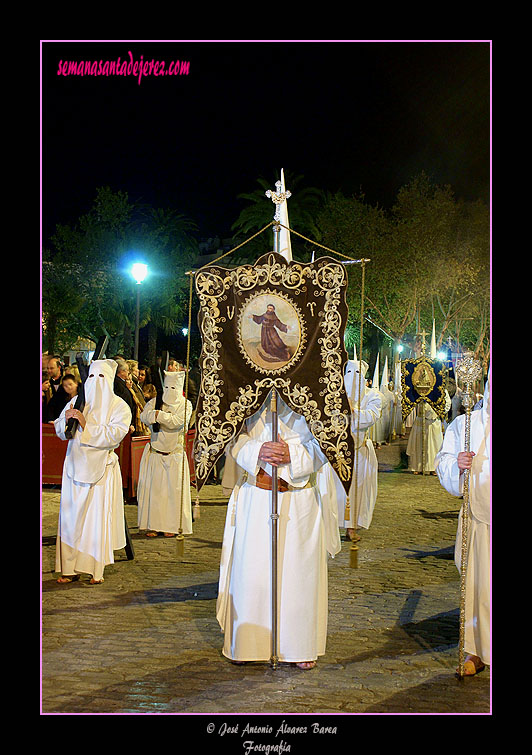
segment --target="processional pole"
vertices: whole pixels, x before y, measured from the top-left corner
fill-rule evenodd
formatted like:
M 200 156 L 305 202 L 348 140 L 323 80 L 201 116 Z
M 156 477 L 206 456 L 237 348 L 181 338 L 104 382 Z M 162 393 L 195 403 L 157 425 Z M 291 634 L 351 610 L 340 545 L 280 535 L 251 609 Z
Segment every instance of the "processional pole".
M 189 380 L 190 358 L 191 322 L 194 273 L 192 271 L 185 274 L 190 276 L 189 296 L 187 354 L 186 359 L 184 396 L 185 400 L 183 432 L 182 466 L 181 473 L 181 498 L 179 528 L 176 538 L 176 553 L 178 558 L 182 558 L 184 554 L 183 514 L 184 500 L 184 475 L 185 463 L 188 464 L 187 447 L 187 419 L 188 398 Z M 199 496 L 196 497 L 196 505 L 199 510 Z
M 278 609 L 278 522 L 279 518 L 278 509 L 278 471 L 277 466 L 272 465 L 271 515 L 270 513 L 271 525 L 271 618 L 272 624 L 270 665 L 273 669 L 277 669 L 279 665 Z M 282 187 L 281 181 L 276 181 L 276 193 L 269 190 L 265 193 L 276 205 L 273 228 L 274 252 L 280 253 L 280 206 L 292 193 L 288 191 L 281 191 Z M 270 398 L 270 406 L 272 418 L 271 438 L 274 443 L 278 441 L 278 427 L 277 394 L 275 387 L 272 387 Z
M 463 490 L 461 546 L 460 585 L 460 614 L 459 637 L 459 666 L 458 675 L 460 680 L 464 679 L 465 631 L 466 584 L 466 578 L 468 558 L 469 502 L 470 469 L 464 469 Z M 473 352 L 465 352 L 464 356 L 456 365 L 456 378 L 461 380 L 465 385 L 462 402 L 466 410 L 465 417 L 465 451 L 470 452 L 470 423 L 473 400 L 472 386 L 482 375 L 481 364 L 479 360 L 475 360 Z
M 356 531 L 357 527 L 359 507 L 358 490 L 359 435 L 360 419 L 360 409 L 362 389 L 362 371 L 361 367 L 362 363 L 363 335 L 364 309 L 365 268 L 366 259 L 362 259 L 361 300 L 360 335 L 359 377 L 358 383 L 357 410 L 357 419 L 355 455 L 355 474 L 354 483 L 355 487 L 354 516 L 353 522 L 354 526 L 354 534 L 350 549 L 350 568 L 358 568 L 358 554 L 359 548 L 356 540 L 357 536 Z
M 422 429 L 421 439 L 422 443 L 422 475 L 424 475 L 426 466 L 426 454 L 425 431 L 426 427 L 425 416 L 425 401 L 422 401 L 421 405 Z M 425 339 L 426 333 L 424 330 L 419 334 L 422 338 L 421 349 L 421 356 L 425 357 L 426 346 Z

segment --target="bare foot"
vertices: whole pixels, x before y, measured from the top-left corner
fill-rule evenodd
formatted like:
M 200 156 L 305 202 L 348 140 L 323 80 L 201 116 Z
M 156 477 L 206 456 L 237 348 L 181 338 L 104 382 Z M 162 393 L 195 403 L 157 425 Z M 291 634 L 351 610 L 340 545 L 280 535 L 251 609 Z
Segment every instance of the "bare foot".
M 314 668 L 316 665 L 316 661 L 308 661 L 306 662 L 302 662 L 296 663 L 296 666 L 301 669 L 306 670 Z

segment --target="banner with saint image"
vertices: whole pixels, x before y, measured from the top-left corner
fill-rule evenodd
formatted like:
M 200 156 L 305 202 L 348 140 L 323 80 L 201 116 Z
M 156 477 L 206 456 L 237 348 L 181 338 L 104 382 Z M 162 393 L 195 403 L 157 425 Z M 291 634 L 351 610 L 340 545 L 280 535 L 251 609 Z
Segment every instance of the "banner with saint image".
M 310 263 L 289 262 L 280 254 L 270 252 L 259 258 L 254 265 L 244 265 L 231 269 L 214 264 L 203 268 L 195 275 L 195 288 L 200 304 L 198 322 L 202 340 L 200 363 L 202 377 L 196 412 L 196 431 L 194 454 L 197 488 L 201 489 L 211 469 L 230 441 L 237 436 L 245 420 L 259 410 L 273 387 L 292 410 L 304 416 L 312 433 L 348 492 L 351 482 L 354 454 L 354 445 L 350 429 L 350 408 L 343 382 L 343 370 L 348 357 L 344 345 L 344 334 L 348 311 L 345 296 L 347 277 L 345 266 L 328 256 Z
M 446 415 L 445 407 L 446 365 L 441 361 L 423 356 L 416 359 L 406 359 L 401 361 L 401 389 L 402 416 L 403 422 L 416 405 L 422 402 L 428 403 L 433 409 L 440 419 L 444 419 Z

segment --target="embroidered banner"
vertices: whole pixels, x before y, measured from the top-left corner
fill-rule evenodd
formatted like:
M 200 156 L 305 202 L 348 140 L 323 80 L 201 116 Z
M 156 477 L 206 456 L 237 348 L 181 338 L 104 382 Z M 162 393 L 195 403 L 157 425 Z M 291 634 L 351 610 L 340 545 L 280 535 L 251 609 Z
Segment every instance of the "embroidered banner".
M 437 415 L 443 420 L 446 416 L 445 403 L 446 368 L 443 362 L 423 356 L 416 359 L 406 359 L 401 361 L 402 415 L 403 422 L 417 404 L 424 401 L 431 405 Z
M 259 258 L 255 264 L 228 269 L 215 265 L 203 268 L 195 275 L 195 287 L 200 303 L 198 320 L 202 341 L 200 364 L 202 375 L 196 413 L 196 434 L 194 450 L 197 489 L 200 490 L 214 464 L 230 441 L 240 432 L 245 419 L 257 412 L 273 387 L 292 410 L 304 416 L 311 431 L 348 492 L 351 482 L 354 453 L 354 445 L 350 429 L 350 409 L 343 382 L 343 370 L 348 357 L 344 347 L 344 333 L 348 312 L 345 297 L 347 282 L 346 267 L 328 256 L 309 263 L 289 262 L 281 255 L 271 252 Z

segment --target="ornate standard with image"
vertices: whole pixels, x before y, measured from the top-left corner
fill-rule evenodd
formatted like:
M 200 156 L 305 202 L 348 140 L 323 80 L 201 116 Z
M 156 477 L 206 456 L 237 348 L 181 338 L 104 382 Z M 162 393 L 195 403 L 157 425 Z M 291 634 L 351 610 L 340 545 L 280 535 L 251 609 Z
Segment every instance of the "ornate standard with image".
M 245 419 L 256 412 L 272 388 L 277 389 L 289 407 L 305 417 L 313 434 L 346 488 L 350 487 L 353 464 L 353 442 L 350 430 L 350 409 L 343 383 L 343 368 L 347 359 L 343 339 L 347 310 L 345 299 L 347 273 L 343 264 L 327 256 L 312 263 L 287 262 L 281 255 L 271 252 L 259 258 L 255 264 L 226 269 L 216 266 L 201 269 L 195 277 L 196 290 L 200 303 L 199 323 L 203 346 L 200 359 L 202 382 L 196 421 L 195 460 L 197 478 L 200 486 L 229 441 L 236 437 Z M 269 326 L 277 325 L 275 338 L 266 335 L 262 341 L 259 331 L 267 311 L 271 312 Z M 308 371 L 303 365 L 306 359 L 319 359 L 321 369 Z M 320 375 L 313 384 L 308 381 L 308 373 Z M 284 310 L 285 321 L 276 314 Z M 225 380 L 225 374 L 230 370 L 231 380 Z M 279 325 L 288 326 L 285 334 Z M 268 303 L 276 308 L 268 310 Z

